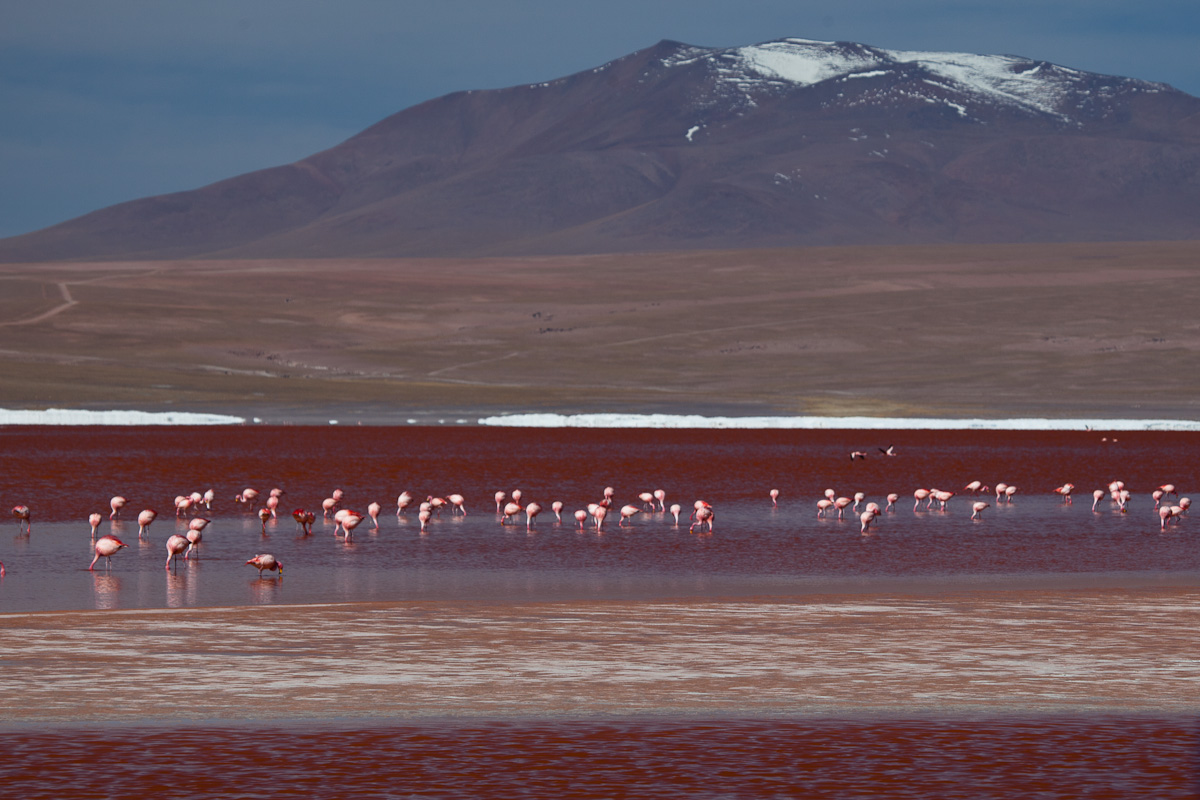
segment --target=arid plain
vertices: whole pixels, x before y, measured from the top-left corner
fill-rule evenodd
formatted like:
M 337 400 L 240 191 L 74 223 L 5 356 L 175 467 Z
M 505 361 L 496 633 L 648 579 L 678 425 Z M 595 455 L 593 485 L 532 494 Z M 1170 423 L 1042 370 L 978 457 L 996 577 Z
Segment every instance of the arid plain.
M 1194 418 L 1200 411 L 1200 381 L 1195 368 L 1200 350 L 1200 242 L 829 248 L 526 258 L 107 262 L 0 265 L 0 407 L 220 411 L 277 422 L 314 422 L 332 415 L 349 422 L 402 423 L 405 418 L 521 411 L 984 417 Z

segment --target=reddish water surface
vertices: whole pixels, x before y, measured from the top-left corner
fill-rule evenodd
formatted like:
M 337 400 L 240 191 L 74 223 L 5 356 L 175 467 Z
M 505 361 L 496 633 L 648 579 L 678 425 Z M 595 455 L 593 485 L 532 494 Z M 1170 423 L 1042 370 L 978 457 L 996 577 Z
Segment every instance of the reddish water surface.
M 1200 554 L 1194 517 L 1162 530 L 1149 493 L 1165 482 L 1196 493 L 1200 438 L 1197 433 L 560 430 L 475 428 L 12 428 L 0 429 L 0 504 L 31 506 L 34 529 L 25 536 L 7 521 L 0 542 L 8 574 L 0 583 L 0 612 L 375 602 L 485 603 L 502 622 L 527 602 L 569 602 L 573 614 L 593 602 L 786 597 L 821 591 L 828 613 L 836 615 L 839 593 L 857 607 L 875 594 L 1022 587 L 1005 613 L 1038 615 L 1040 589 L 1173 586 L 1172 624 L 1187 626 L 1177 593 L 1198 585 Z M 1200 737 L 1194 716 L 1165 711 L 1134 715 L 1025 712 L 964 718 L 925 709 L 913 718 L 828 713 L 821 718 L 673 718 L 609 709 L 614 718 L 548 716 L 500 720 L 281 722 L 266 700 L 241 723 L 174 723 L 13 729 L 0 736 L 0 786 L 20 797 L 254 796 L 853 797 L 1196 797 Z M 253 511 L 230 501 L 243 488 L 285 489 L 284 508 L 316 508 L 337 487 L 361 511 L 374 499 L 384 507 L 379 532 L 360 527 L 349 545 L 320 521 L 313 536 L 300 536 L 290 518 L 269 523 L 265 537 Z M 638 514 L 631 529 L 577 530 L 567 514 L 597 499 L 611 485 L 618 507 L 660 487 L 685 508 L 680 526 L 663 512 Z M 218 494 L 199 559 L 164 570 L 166 536 L 186 526 L 170 514 L 174 496 L 210 488 Z M 880 502 L 892 491 L 902 500 L 863 537 L 857 519 L 817 519 L 815 504 L 826 488 Z M 394 498 L 405 489 L 417 497 L 462 493 L 470 514 L 435 518 L 423 536 L 413 513 L 397 518 Z M 547 508 L 533 527 L 499 524 L 493 494 L 518 489 Z M 128 542 L 107 571 L 90 572 L 89 512 L 104 512 L 102 530 Z M 964 485 L 970 480 L 1017 485 L 1012 504 L 993 504 L 974 522 Z M 76 619 L 76 648 L 45 674 L 87 674 L 86 626 Z M 1151 680 L 1164 655 L 1153 649 L 1113 657 L 1140 681 Z M 1126 514 L 1105 500 L 1092 512 L 1091 491 L 1121 479 L 1135 495 Z M 959 491 L 946 511 L 913 510 L 912 490 L 935 487 Z M 944 672 L 973 667 L 982 681 L 992 676 L 948 641 L 932 657 Z M 712 535 L 689 534 L 687 515 L 695 499 L 711 501 L 717 514 Z M 261 578 L 243 562 L 257 552 L 273 552 L 286 563 L 286 578 Z M 1109 605 L 1096 623 L 1116 631 L 1153 622 Z M 1174 691 L 1194 691 L 1189 659 L 1172 644 Z M 145 542 L 137 542 L 136 512 L 147 506 L 162 512 Z M 107 521 L 111 496 L 128 497 L 127 520 Z M 1053 638 L 1025 635 L 1028 653 L 1052 652 Z M 1052 489 L 1074 482 L 1076 503 L 1066 506 Z M 721 647 L 741 647 L 736 628 L 721 629 Z M 555 525 L 549 503 L 563 500 L 565 523 Z M 989 620 L 988 600 L 962 613 Z M 149 650 L 123 656 L 162 666 Z M 988 657 L 1001 658 L 1005 643 L 998 637 Z M 1195 705 L 1187 696 L 1163 709 Z M 823 646 L 836 651 L 838 631 Z M 180 620 L 204 625 L 202 614 Z
M 453 798 L 496 797 L 589 798 L 626 797 L 985 798 L 1195 798 L 1200 790 L 1200 729 L 1195 718 L 1080 717 L 1062 719 L 1016 718 L 829 720 L 626 720 L 453 722 L 371 727 L 330 726 L 167 729 L 128 727 L 0 734 L 0 778 L 9 796 L 27 798 L 96 797 L 430 797 Z

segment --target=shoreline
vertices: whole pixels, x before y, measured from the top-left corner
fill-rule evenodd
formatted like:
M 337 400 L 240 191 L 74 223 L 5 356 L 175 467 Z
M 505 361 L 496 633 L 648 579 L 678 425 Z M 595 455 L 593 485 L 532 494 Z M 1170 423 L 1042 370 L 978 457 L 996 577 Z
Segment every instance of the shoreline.
M 397 412 L 394 420 L 371 416 L 366 420 L 347 414 L 309 412 L 306 416 L 271 422 L 268 417 L 187 411 L 99 410 L 69 409 L 16 410 L 0 408 L 0 427 L 89 426 L 99 427 L 240 425 L 271 426 L 333 426 L 343 424 L 396 427 L 423 426 L 642 429 L 833 430 L 927 430 L 962 431 L 987 430 L 1112 432 L 1141 431 L 1200 431 L 1200 420 L 1151 418 L 1054 417 L 920 417 L 777 415 L 707 415 L 691 413 L 516 413 L 504 414 L 423 412 L 418 414 Z
M 1035 589 L 932 595 L 808 596 L 804 602 L 717 599 L 534 603 L 502 605 L 443 602 L 374 603 L 156 611 L 50 612 L 0 617 L 11 655 L 0 683 L 0 713 L 11 723 L 90 724 L 160 720 L 191 726 L 278 718 L 325 720 L 607 718 L 618 708 L 622 717 L 763 717 L 955 714 L 1193 714 L 1200 710 L 1200 668 L 1192 643 L 1197 616 L 1194 589 L 1178 587 L 1065 591 Z M 95 681 L 97 671 L 120 681 Z

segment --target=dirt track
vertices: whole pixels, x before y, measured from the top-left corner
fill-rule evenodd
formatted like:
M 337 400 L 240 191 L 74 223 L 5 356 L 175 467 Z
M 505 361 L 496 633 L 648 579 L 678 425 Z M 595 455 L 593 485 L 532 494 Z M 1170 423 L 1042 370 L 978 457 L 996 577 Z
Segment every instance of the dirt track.
M 0 265 L 0 407 L 66 407 L 225 411 L 277 421 L 338 415 L 392 422 L 418 413 L 468 414 L 517 410 L 977 416 L 1083 416 L 1195 418 L 1200 412 L 1200 382 L 1194 368 L 1200 348 L 1200 242 L 1176 243 L 812 249 L 516 259 L 202 262 Z

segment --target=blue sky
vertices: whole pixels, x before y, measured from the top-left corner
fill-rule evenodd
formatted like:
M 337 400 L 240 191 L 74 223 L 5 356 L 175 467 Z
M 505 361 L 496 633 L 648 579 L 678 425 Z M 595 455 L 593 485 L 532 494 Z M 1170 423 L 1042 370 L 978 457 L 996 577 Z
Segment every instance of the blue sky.
M 1200 96 L 1200 3 L 1154 0 L 1138 3 L 1103 0 L 910 0 L 741 0 L 612 0 L 582 4 L 565 0 L 212 0 L 182 3 L 147 0 L 0 0 L 0 237 L 27 232 L 121 201 L 199 186 L 248 171 L 293 161 L 332 146 L 397 110 L 460 89 L 486 89 L 544 81 L 593 67 L 667 38 L 703 46 L 736 46 L 786 37 L 857 41 L 886 48 L 1017 54 L 1093 71 L 1164 82 Z

